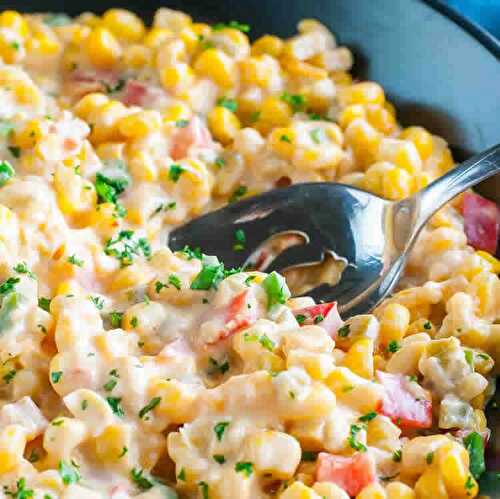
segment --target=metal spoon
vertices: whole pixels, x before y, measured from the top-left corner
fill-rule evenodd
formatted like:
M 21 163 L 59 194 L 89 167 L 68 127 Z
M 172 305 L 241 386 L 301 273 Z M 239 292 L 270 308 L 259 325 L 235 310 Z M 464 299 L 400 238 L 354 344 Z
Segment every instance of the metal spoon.
M 297 184 L 283 189 L 275 190 L 235 203 L 196 219 L 176 229 L 170 234 L 169 245 L 173 250 L 180 250 L 186 245 L 201 248 L 204 253 L 216 255 L 229 267 L 237 267 L 245 264 L 257 248 L 273 235 L 290 232 L 302 234 L 307 243 L 286 249 L 271 262 L 265 271 L 280 270 L 299 265 L 309 265 L 321 262 L 328 251 L 348 262 L 337 285 L 321 284 L 306 294 L 318 300 L 336 301 L 343 318 L 368 312 L 390 293 L 399 278 L 410 251 L 419 233 L 429 218 L 447 202 L 460 193 L 500 171 L 500 144 L 496 146 L 467 160 L 413 196 L 398 202 L 391 202 L 357 188 L 335 183 L 317 183 Z M 240 228 L 247 238 L 241 251 L 234 251 L 235 233 Z

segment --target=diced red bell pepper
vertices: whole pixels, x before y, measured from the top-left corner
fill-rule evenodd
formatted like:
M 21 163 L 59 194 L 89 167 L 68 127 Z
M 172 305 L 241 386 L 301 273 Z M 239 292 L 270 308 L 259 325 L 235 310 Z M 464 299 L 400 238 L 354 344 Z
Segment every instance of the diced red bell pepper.
M 173 136 L 173 140 L 170 152 L 171 157 L 175 160 L 184 158 L 188 155 L 190 147 L 207 148 L 211 148 L 215 145 L 208 129 L 198 116 L 196 116 L 191 119 L 186 127 L 178 128 Z
M 128 80 L 125 85 L 121 99 L 124 104 L 128 106 L 137 106 L 154 108 L 157 100 L 166 96 L 166 93 L 159 87 L 135 80 Z
M 497 245 L 499 233 L 500 220 L 498 207 L 496 203 L 472 192 L 465 192 L 463 199 L 463 206 L 464 228 L 467 238 L 468 244 L 479 250 L 484 250 L 494 255 Z
M 321 452 L 318 456 L 316 470 L 316 480 L 319 482 L 332 482 L 344 490 L 352 497 L 356 496 L 360 491 L 368 485 L 376 481 L 376 468 L 374 459 L 369 453 L 355 453 L 352 457 L 347 457 Z
M 257 319 L 257 313 L 255 304 L 249 308 L 248 306 L 249 290 L 245 290 L 233 298 L 226 308 L 220 311 L 220 317 L 217 317 L 223 324 L 219 333 L 216 338 L 207 343 L 213 345 L 228 338 L 243 329 L 253 324 Z
M 342 326 L 343 322 L 337 310 L 337 302 L 330 302 L 328 303 L 318 304 L 293 311 L 294 315 L 297 319 L 301 326 L 316 324 L 325 329 L 331 337 L 334 337 L 338 329 Z
M 409 383 L 413 383 L 406 376 L 399 374 L 393 374 L 380 371 L 376 371 L 376 376 L 385 389 L 385 393 L 378 412 L 388 417 L 399 426 L 402 428 L 429 428 L 432 424 L 432 401 L 416 397 L 410 390 Z

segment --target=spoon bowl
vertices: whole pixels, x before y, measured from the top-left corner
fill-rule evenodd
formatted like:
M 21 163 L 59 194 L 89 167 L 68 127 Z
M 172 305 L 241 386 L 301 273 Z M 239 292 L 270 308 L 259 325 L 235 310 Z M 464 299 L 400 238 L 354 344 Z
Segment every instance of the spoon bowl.
M 201 247 L 204 253 L 217 255 L 229 267 L 237 267 L 246 265 L 257 248 L 276 235 L 290 233 L 301 234 L 306 242 L 284 250 L 262 270 L 269 272 L 322 262 L 327 253 L 346 262 L 346 266 L 338 283 L 334 285 L 323 283 L 306 293 L 317 301 L 337 301 L 340 313 L 346 318 L 353 315 L 367 313 L 392 291 L 400 276 L 409 253 L 418 235 L 429 218 L 447 202 L 460 193 L 500 171 L 500 144 L 461 164 L 413 196 L 398 202 L 391 202 L 363 190 L 337 183 L 306 183 L 275 190 L 234 203 L 196 219 L 170 233 L 169 245 L 172 250 L 181 250 L 184 246 Z M 244 231 L 245 247 L 234 248 L 236 231 Z

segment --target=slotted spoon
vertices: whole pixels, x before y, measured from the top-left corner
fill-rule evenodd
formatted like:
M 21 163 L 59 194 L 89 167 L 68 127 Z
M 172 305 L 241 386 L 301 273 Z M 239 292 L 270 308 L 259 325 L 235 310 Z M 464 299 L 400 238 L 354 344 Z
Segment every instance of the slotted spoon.
M 338 183 L 306 183 L 272 191 L 234 203 L 196 219 L 176 229 L 170 234 L 169 245 L 172 250 L 180 250 L 186 245 L 201 248 L 204 253 L 218 256 L 229 268 L 246 265 L 256 249 L 276 234 L 297 233 L 304 237 L 305 244 L 290 247 L 277 256 L 263 271 L 281 270 L 300 265 L 309 265 L 322 262 L 328 252 L 347 263 L 338 284 L 332 285 L 324 283 L 305 293 L 318 301 L 337 301 L 340 313 L 345 318 L 353 315 L 367 313 L 392 291 L 401 273 L 408 255 L 419 233 L 429 218 L 447 202 L 460 193 L 500 171 L 500 144 L 464 162 L 413 196 L 398 202 L 391 202 L 359 189 Z M 238 229 L 244 231 L 246 241 L 244 247 L 235 252 L 235 234 Z

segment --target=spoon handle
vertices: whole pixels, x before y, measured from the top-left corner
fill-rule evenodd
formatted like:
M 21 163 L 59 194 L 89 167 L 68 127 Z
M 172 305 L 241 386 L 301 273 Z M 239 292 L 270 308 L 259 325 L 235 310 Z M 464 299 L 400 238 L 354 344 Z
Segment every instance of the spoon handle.
M 500 143 L 491 148 L 467 160 L 432 183 L 415 196 L 415 200 L 420 206 L 420 208 L 416 225 L 417 230 L 441 207 L 459 194 L 483 180 L 500 172 Z

